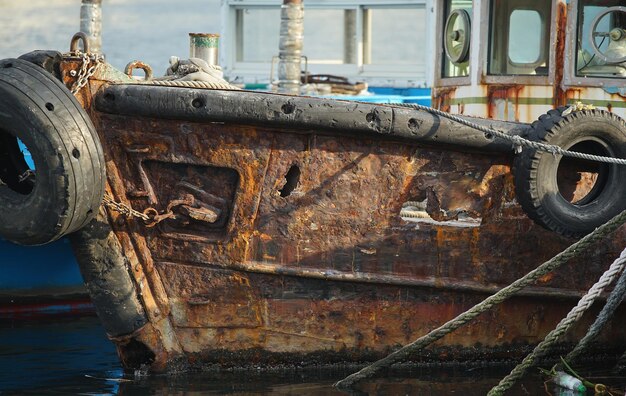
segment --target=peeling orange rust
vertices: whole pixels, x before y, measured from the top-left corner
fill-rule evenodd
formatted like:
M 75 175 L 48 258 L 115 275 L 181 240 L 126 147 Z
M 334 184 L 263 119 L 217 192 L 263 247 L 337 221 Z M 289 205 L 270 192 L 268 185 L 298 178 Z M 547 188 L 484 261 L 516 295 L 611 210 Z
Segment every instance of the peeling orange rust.
M 446 112 L 450 112 L 452 98 L 453 100 L 455 96 L 456 87 L 447 87 L 445 88 L 433 88 L 433 107 Z
M 280 109 L 284 96 L 256 93 L 263 106 L 254 107 L 248 102 L 199 110 L 191 104 L 196 98 L 238 100 L 254 93 L 197 90 L 139 85 L 108 84 L 105 69 L 79 94 L 98 131 L 105 151 L 109 195 L 141 212 L 150 207 L 163 214 L 171 203 L 192 196 L 194 207 L 213 208 L 210 223 L 181 206 L 170 206 L 173 215 L 150 229 L 139 220 L 109 212 L 110 224 L 121 244 L 136 291 L 150 322 L 133 334 L 113 338 L 125 368 L 147 365 L 154 371 L 185 368 L 300 365 L 357 362 L 376 359 L 434 329 L 535 268 L 574 242 L 533 224 L 515 201 L 511 153 L 481 135 L 467 135 L 468 146 L 437 143 L 446 136 L 441 127 L 462 129 L 426 113 L 402 113 L 410 110 L 298 97 L 289 98 L 289 114 Z M 442 360 L 466 362 L 518 357 L 550 331 L 621 250 L 626 231 L 622 229 L 560 270 L 435 344 L 426 354 L 413 357 L 419 362 Z M 318 102 L 334 116 L 331 124 L 305 128 L 297 125 Z M 607 350 L 626 343 L 626 327 L 611 326 L 601 340 Z M 589 314 L 562 340 L 566 345 L 581 337 L 594 316 Z M 424 206 L 420 219 L 401 218 L 400 211 L 408 200 Z M 364 124 L 362 132 L 337 128 L 344 113 Z M 520 86 L 491 89 L 492 97 L 510 97 Z M 437 91 L 438 108 L 455 93 L 451 89 Z M 246 123 L 229 115 L 243 106 L 249 106 Z M 421 141 L 400 138 L 393 127 L 402 127 Z M 117 103 L 132 102 L 137 97 L 138 110 Z M 479 138 L 485 141 L 484 148 L 470 147 Z M 73 63 L 63 63 L 64 76 Z M 150 100 L 152 108 L 140 108 Z
M 140 69 L 144 71 L 146 80 L 150 80 L 153 76 L 151 67 L 146 63 L 142 61 L 136 60 L 127 64 L 124 71 L 125 72 L 127 76 L 132 77 L 133 75 L 133 71 L 136 69 Z
M 563 106 L 567 104 L 567 93 L 563 88 L 563 79 L 565 67 L 565 48 L 567 24 L 567 7 L 566 3 L 558 1 L 557 4 L 556 29 L 555 62 L 555 74 L 554 89 L 555 107 Z
M 514 108 L 514 120 L 520 120 L 519 107 L 520 92 L 526 87 L 522 84 L 502 85 L 497 85 L 491 84 L 487 86 L 487 94 L 488 118 L 496 119 L 498 118 L 496 112 L 497 100 L 503 100 L 507 102 L 513 102 Z

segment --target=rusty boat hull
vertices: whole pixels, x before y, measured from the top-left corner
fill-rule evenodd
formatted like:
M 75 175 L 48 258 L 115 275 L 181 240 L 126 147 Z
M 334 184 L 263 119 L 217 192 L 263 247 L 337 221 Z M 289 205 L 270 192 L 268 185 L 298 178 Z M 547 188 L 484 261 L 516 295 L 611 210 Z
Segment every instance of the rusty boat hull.
M 101 212 L 96 226 L 73 241 L 79 245 L 87 240 L 106 249 L 77 249 L 78 261 L 97 310 L 126 368 L 147 366 L 158 372 L 169 368 L 358 363 L 379 358 L 429 332 L 524 275 L 574 242 L 532 223 L 515 200 L 511 144 L 468 129 L 442 118 L 407 108 L 263 93 L 153 86 L 113 80 L 109 68 L 96 75 L 78 95 L 98 131 L 106 157 L 107 195 L 139 211 L 171 212 L 172 216 L 152 226 L 114 211 Z M 467 361 L 514 358 L 542 339 L 621 252 L 626 234 L 622 228 L 567 265 L 431 347 L 415 361 Z M 626 346 L 626 329 L 616 324 L 604 332 L 601 350 L 617 350 Z M 568 345 L 583 336 L 594 317 L 589 315 L 561 341 Z M 528 125 L 476 119 L 514 134 L 521 134 Z M 401 212 L 407 202 L 423 202 L 419 218 L 402 217 Z M 62 63 L 63 78 L 69 82 L 77 60 Z M 112 293 L 102 293 L 106 287 L 119 288 Z M 102 255 L 117 254 L 115 261 Z

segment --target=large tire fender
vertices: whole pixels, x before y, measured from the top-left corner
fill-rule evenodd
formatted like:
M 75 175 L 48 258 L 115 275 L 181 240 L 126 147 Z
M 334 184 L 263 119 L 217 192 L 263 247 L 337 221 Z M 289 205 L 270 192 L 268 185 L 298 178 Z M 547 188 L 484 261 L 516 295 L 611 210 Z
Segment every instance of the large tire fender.
M 97 133 L 89 117 L 74 97 L 63 84 L 43 69 L 26 61 L 17 59 L 5 59 L 0 61 L 0 181 L 0 236 L 16 243 L 26 245 L 39 245 L 54 241 L 85 226 L 96 215 L 104 194 L 105 172 L 103 150 Z M 28 148 L 35 164 L 34 174 L 29 174 L 27 165 L 18 145 L 18 139 Z
M 517 199 L 530 218 L 546 228 L 568 237 L 582 237 L 608 221 L 626 208 L 626 166 L 589 161 L 582 161 L 532 149 L 525 149 L 514 158 L 514 173 Z M 534 122 L 526 137 L 531 140 L 558 146 L 564 149 L 609 157 L 626 158 L 626 124 L 623 119 L 612 113 L 599 110 L 589 110 L 573 112 L 563 117 L 566 107 L 549 111 Z M 587 189 L 579 187 L 584 179 L 587 178 Z M 594 184 L 588 180 L 595 180 Z

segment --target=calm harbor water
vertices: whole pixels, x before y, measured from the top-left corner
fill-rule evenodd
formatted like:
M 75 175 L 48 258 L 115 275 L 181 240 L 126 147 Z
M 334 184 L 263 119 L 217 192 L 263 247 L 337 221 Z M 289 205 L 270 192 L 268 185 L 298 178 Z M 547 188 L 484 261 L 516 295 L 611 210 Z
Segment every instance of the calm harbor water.
M 342 394 L 332 388 L 333 382 L 348 374 L 348 370 L 297 371 L 278 373 L 254 372 L 238 373 L 202 373 L 161 376 L 145 376 L 140 373 L 124 372 L 119 365 L 114 347 L 107 339 L 96 317 L 64 318 L 43 322 L 6 321 L 0 325 L 0 395 L 18 394 L 39 395 L 45 394 L 122 395 L 155 394 L 166 395 L 231 394 L 235 395 L 256 394 L 297 395 L 304 394 L 313 395 Z M 455 392 L 461 394 L 484 394 L 497 379 L 489 378 L 490 371 L 473 369 L 458 369 L 434 371 L 424 370 L 412 373 L 422 379 L 388 378 L 364 384 L 363 389 L 372 394 L 445 394 Z
M 334 382 L 351 373 L 353 369 L 326 368 L 317 370 L 292 370 L 285 372 L 258 371 L 210 373 L 190 373 L 171 375 L 148 375 L 138 372 L 126 372 L 120 367 L 114 347 L 107 338 L 97 318 L 92 316 L 65 318 L 57 316 L 44 321 L 0 319 L 0 395 L 175 395 L 179 396 L 228 394 L 233 395 L 344 395 L 331 386 Z M 511 367 L 500 365 L 491 365 L 483 367 L 438 367 L 406 369 L 360 385 L 361 394 L 380 395 L 483 395 L 507 373 Z M 513 388 L 509 395 L 547 395 L 543 382 L 537 371 L 533 371 L 524 380 Z M 585 372 L 604 377 L 596 380 L 611 383 L 623 396 L 626 383 L 623 377 L 607 378 L 602 369 L 586 367 Z M 577 395 L 552 386 L 547 387 L 552 395 Z

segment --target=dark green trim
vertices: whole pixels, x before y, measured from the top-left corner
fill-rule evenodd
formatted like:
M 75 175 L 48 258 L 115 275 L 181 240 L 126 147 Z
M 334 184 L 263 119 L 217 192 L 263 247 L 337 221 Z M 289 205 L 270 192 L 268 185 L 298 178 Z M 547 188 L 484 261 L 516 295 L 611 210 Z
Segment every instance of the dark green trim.
M 609 105 L 613 108 L 626 108 L 626 98 L 624 101 L 602 100 L 594 100 L 582 99 L 584 100 L 579 100 L 583 103 L 592 105 L 596 107 L 609 107 Z M 577 100 L 570 100 L 569 99 L 568 104 L 573 104 L 579 101 Z
M 484 104 L 488 104 L 488 97 L 465 97 L 463 98 L 459 98 L 445 99 L 443 103 L 445 105 L 463 105 Z M 609 105 L 614 108 L 626 108 L 626 100 L 622 101 L 608 100 L 595 100 L 585 99 L 581 101 L 585 104 L 590 104 L 597 107 L 609 107 Z M 554 105 L 554 98 L 519 98 L 516 100 L 511 100 L 518 105 L 547 105 L 551 106 Z M 572 104 L 578 102 L 576 99 L 570 99 L 567 103 Z
M 208 37 L 204 36 L 191 36 L 192 43 L 197 47 L 218 48 L 219 44 L 219 37 L 217 36 L 212 36 Z

